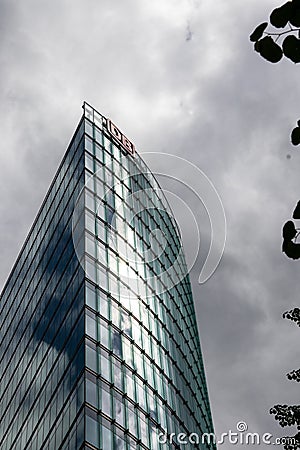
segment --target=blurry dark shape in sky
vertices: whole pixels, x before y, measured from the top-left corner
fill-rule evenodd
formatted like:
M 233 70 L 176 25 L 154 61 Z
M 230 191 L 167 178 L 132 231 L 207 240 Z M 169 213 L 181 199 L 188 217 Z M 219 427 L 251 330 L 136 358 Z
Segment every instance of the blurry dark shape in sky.
M 184 40 L 189 41 L 191 41 L 193 37 L 193 33 L 190 27 L 190 25 L 188 22 L 186 29 L 186 39 Z

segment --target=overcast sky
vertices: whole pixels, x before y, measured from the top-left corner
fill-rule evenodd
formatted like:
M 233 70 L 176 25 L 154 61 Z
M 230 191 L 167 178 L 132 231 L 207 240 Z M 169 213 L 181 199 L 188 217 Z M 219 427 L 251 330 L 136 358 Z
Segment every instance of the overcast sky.
M 282 431 L 267 410 L 276 403 L 299 404 L 299 386 L 287 380 L 284 374 L 300 367 L 299 330 L 292 323 L 281 318 L 283 312 L 298 305 L 300 262 L 293 262 L 281 255 L 281 226 L 290 217 L 299 196 L 299 151 L 289 144 L 289 135 L 299 116 L 300 87 L 297 67 L 287 60 L 273 66 L 253 52 L 248 36 L 255 26 L 266 19 L 272 8 L 281 4 L 269 0 L 225 1 L 217 0 L 114 0 L 25 0 L 0 0 L 1 59 L 0 144 L 0 284 L 4 283 L 80 117 L 82 101 L 86 100 L 106 116 L 111 117 L 141 151 L 167 152 L 187 158 L 207 174 L 217 188 L 225 207 L 228 225 L 228 237 L 224 256 L 216 273 L 205 285 L 197 284 L 203 254 L 199 256 L 191 274 L 215 429 L 218 434 L 235 429 L 237 421 L 246 420 L 250 431 L 280 435 Z M 186 244 L 186 252 L 192 251 L 195 244 L 191 238 Z M 233 448 L 227 444 L 219 447 L 225 450 Z

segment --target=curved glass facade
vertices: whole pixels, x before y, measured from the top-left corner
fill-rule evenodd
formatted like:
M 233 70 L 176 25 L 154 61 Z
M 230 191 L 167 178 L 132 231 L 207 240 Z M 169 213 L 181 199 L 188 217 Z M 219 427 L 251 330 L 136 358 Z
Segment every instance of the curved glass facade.
M 197 442 L 197 437 L 190 434 L 212 433 L 213 429 L 191 289 L 178 228 L 158 183 L 138 153 L 133 155 L 122 144 L 122 134 L 118 129 L 113 135 L 109 132 L 106 119 L 99 116 L 97 112 L 85 104 L 85 129 L 86 187 L 82 194 L 85 200 L 80 203 L 85 206 L 85 256 L 79 255 L 85 264 L 85 270 L 88 280 L 86 284 L 86 334 L 87 394 L 86 401 L 90 406 L 88 418 L 92 434 L 87 434 L 87 440 L 97 448 L 108 450 L 129 448 L 160 449 L 175 448 L 214 448 L 213 444 Z M 181 432 L 191 437 L 180 445 L 177 437 Z
M 178 229 L 167 202 L 156 180 L 131 143 L 111 122 L 85 103 L 84 113 L 51 186 L 1 295 L 0 308 L 0 362 L 1 366 L 0 381 L 0 447 L 4 450 L 67 450 L 196 449 L 215 449 L 212 438 L 202 439 L 203 434 L 213 432 L 213 428 L 190 283 Z

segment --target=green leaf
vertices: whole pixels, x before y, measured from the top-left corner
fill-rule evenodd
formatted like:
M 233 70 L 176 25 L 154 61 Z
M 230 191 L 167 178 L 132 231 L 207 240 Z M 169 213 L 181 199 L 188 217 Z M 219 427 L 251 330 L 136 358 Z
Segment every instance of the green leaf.
M 284 40 L 282 44 L 282 47 L 284 55 L 288 58 L 295 63 L 299 63 L 300 61 L 300 39 L 298 38 L 294 35 L 288 35 Z
M 291 135 L 291 141 L 294 146 L 296 146 L 300 144 L 300 127 L 297 127 L 293 129 Z
M 284 28 L 287 24 L 290 19 L 291 15 L 292 5 L 291 1 L 288 1 L 280 7 L 274 9 L 271 14 L 270 17 L 270 21 L 273 26 L 277 28 Z
M 281 47 L 277 44 L 274 41 L 270 36 L 267 36 L 255 42 L 254 49 L 264 58 L 270 62 L 275 63 L 279 62 L 282 58 L 283 54 Z
M 259 40 L 262 36 L 264 31 L 268 25 L 268 22 L 264 22 L 257 26 L 250 36 L 250 40 L 251 42 L 255 42 Z

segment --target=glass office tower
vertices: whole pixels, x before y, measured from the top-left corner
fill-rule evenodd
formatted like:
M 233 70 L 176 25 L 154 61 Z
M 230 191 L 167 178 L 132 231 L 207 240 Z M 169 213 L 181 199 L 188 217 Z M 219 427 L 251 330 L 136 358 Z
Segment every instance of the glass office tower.
M 53 450 L 100 449 L 104 450 L 155 449 L 216 449 L 212 439 L 201 439 L 203 433 L 213 433 L 213 427 L 190 284 L 178 229 L 167 202 L 155 178 L 136 151 L 131 141 L 109 120 L 85 103 L 83 115 L 56 175 L 1 295 L 0 308 L 0 395 L 1 399 L 0 422 L 0 450 Z

